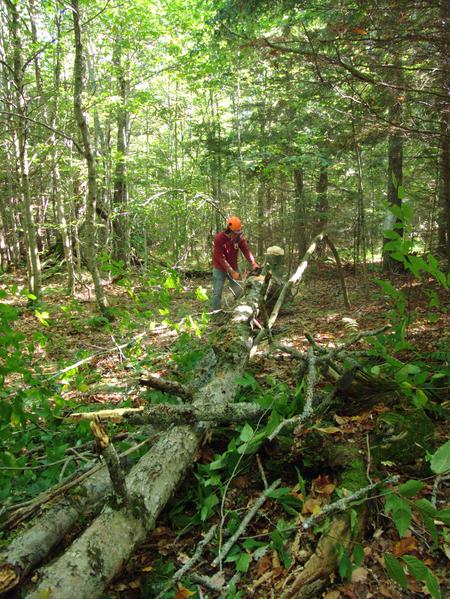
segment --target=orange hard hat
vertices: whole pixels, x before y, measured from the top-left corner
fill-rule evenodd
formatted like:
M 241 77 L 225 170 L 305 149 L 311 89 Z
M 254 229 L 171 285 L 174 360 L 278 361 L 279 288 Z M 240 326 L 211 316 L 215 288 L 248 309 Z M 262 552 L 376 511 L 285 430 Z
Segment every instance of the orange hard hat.
M 236 233 L 241 233 L 242 231 L 242 225 L 241 221 L 238 217 L 234 216 L 230 216 L 227 222 L 227 227 L 232 231 Z

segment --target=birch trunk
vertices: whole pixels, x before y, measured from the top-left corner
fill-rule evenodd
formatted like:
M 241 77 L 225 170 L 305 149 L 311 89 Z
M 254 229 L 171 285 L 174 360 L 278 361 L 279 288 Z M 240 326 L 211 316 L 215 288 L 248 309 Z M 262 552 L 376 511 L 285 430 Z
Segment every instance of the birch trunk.
M 30 292 L 38 299 L 41 292 L 41 268 L 37 242 L 36 229 L 33 206 L 31 199 L 29 180 L 28 142 L 27 136 L 28 130 L 25 118 L 27 110 L 24 93 L 23 64 L 21 52 L 21 42 L 19 32 L 19 17 L 15 3 L 11 0 L 6 0 L 6 5 L 10 14 L 9 27 L 13 50 L 13 74 L 15 89 L 16 110 L 18 115 L 16 123 L 17 144 L 16 148 L 19 160 L 21 202 L 28 256 L 28 284 Z

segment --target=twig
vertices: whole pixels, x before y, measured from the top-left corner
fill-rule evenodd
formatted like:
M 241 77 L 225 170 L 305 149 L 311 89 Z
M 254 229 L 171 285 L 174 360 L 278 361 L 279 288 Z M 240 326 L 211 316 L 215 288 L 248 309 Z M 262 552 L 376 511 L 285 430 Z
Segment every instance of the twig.
M 437 503 L 437 497 L 439 486 L 442 481 L 445 481 L 450 479 L 450 474 L 442 474 L 437 476 L 434 482 L 433 489 L 432 497 L 431 498 L 431 502 L 436 509 Z
M 344 511 L 348 508 L 349 504 L 365 496 L 369 492 L 381 486 L 392 483 L 397 483 L 400 477 L 397 474 L 384 480 L 369 485 L 358 490 L 352 494 L 337 501 L 331 504 L 324 506 L 319 514 L 310 517 L 302 523 L 302 528 L 305 530 L 309 529 L 325 516 L 336 511 Z
M 289 425 L 298 425 L 303 423 L 309 419 L 312 416 L 313 412 L 312 406 L 314 394 L 314 389 L 316 381 L 316 370 L 315 366 L 316 358 L 312 347 L 309 347 L 307 353 L 307 360 L 308 370 L 306 378 L 305 403 L 303 411 L 301 414 L 288 419 L 282 420 L 268 438 L 272 441 L 277 436 L 282 429 Z
M 370 476 L 371 462 L 371 455 L 370 442 L 369 435 L 367 432 L 366 437 L 367 457 L 367 463 L 366 474 L 367 478 L 372 485 L 372 481 L 373 482 Z
M 256 455 L 256 459 L 257 463 L 265 489 L 269 488 L 268 487 L 268 483 L 264 470 L 261 460 L 258 453 Z
M 112 335 L 111 334 L 111 338 L 114 344 L 118 351 L 119 355 L 119 360 L 121 363 L 123 362 L 125 357 L 123 353 L 122 349 L 116 341 L 114 336 Z
M 157 599 L 161 599 L 171 587 L 175 583 L 183 577 L 200 559 L 204 551 L 206 545 L 210 542 L 214 535 L 218 525 L 213 525 L 209 530 L 204 538 L 199 542 L 193 555 L 180 569 L 175 572 L 170 581 L 156 598 Z
M 60 370 L 50 375 L 45 375 L 45 378 L 48 378 L 50 380 L 68 372 L 84 364 L 89 362 L 95 358 L 101 355 L 105 355 L 110 353 L 118 349 L 122 350 L 145 336 L 146 333 L 141 333 L 129 341 L 119 346 L 116 345 L 115 347 L 103 350 L 96 352 L 85 358 L 80 360 L 75 363 Z
M 217 566 L 227 555 L 239 537 L 244 534 L 247 527 L 250 522 L 264 503 L 270 493 L 280 485 L 282 479 L 278 479 L 271 484 L 259 497 L 249 512 L 245 516 L 236 532 L 229 539 L 219 550 L 218 556 L 213 560 L 212 565 Z
M 223 589 L 223 584 L 217 584 L 211 577 L 203 576 L 195 573 L 191 573 L 190 577 L 193 581 L 207 588 L 212 591 L 217 592 L 221 592 Z
M 303 418 L 309 418 L 313 411 L 312 407 L 313 399 L 314 389 L 316 382 L 315 356 L 313 348 L 309 347 L 307 352 L 308 370 L 306 378 L 305 403 L 303 414 Z

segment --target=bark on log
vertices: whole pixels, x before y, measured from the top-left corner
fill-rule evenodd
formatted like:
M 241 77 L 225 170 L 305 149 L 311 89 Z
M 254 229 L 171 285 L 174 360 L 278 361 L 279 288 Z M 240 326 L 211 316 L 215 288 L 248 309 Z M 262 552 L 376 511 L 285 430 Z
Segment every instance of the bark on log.
M 55 505 L 49 508 L 43 515 L 36 519 L 32 526 L 16 536 L 0 559 L 0 594 L 13 588 L 23 580 L 32 569 L 36 567 L 78 521 L 89 513 L 94 514 L 99 511 L 106 497 L 111 491 L 111 483 L 107 469 L 105 467 L 90 477 L 80 486 L 79 493 L 66 496 Z
M 194 424 L 200 422 L 213 422 L 221 423 L 240 422 L 259 419 L 266 411 L 257 404 L 238 402 L 238 403 L 219 405 L 212 403 L 208 404 L 204 403 L 200 406 L 192 405 L 181 405 L 159 404 L 145 408 L 121 408 L 113 410 L 105 410 L 96 412 L 74 413 L 67 418 L 71 421 L 88 420 L 94 421 L 98 417 L 101 421 L 110 420 L 117 422 L 126 422 L 130 424 L 151 424 L 156 427 L 164 429 L 173 424 Z
M 78 599 L 93 599 L 100 596 L 107 585 L 121 569 L 126 561 L 155 525 L 157 518 L 194 459 L 202 435 L 210 426 L 206 422 L 194 427 L 185 425 L 172 428 L 163 436 L 132 470 L 126 480 L 131 498 L 131 506 L 118 509 L 107 507 L 85 532 L 79 537 L 65 553 L 42 572 L 38 585 L 26 596 L 33 599 L 49 596 L 55 599 L 73 599 L 74 588 Z M 260 288 L 261 284 L 256 280 L 245 297 L 235 309 L 229 327 L 223 327 L 216 332 L 219 343 L 215 348 L 217 360 L 213 378 L 194 394 L 194 406 L 200 408 L 204 406 L 219 406 L 233 401 L 237 386 L 237 378 L 243 373 L 252 342 L 249 324 L 257 314 Z

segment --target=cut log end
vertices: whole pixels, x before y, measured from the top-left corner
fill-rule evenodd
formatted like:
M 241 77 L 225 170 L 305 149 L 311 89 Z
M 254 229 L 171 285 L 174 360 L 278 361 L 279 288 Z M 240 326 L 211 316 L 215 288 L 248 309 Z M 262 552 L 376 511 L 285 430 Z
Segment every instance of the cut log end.
M 20 581 L 21 577 L 20 569 L 16 566 L 7 563 L 0 566 L 0 594 L 6 593 L 16 587 Z

